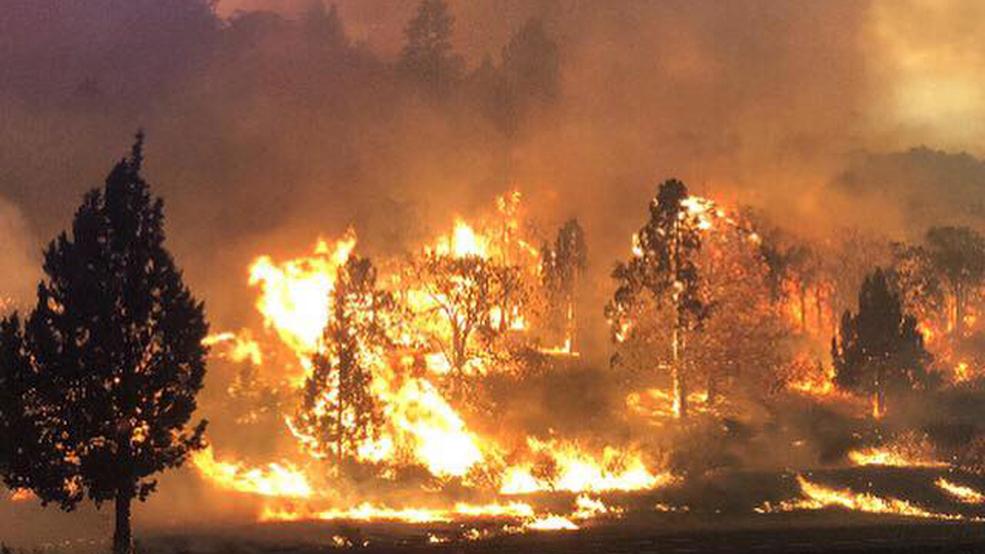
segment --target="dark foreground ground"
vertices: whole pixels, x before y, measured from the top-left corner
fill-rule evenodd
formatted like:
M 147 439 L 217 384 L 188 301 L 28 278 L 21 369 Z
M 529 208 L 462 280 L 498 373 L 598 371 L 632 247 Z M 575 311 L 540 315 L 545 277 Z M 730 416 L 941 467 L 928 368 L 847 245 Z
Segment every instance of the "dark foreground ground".
M 175 502 L 174 495 L 160 506 L 140 506 L 145 517 L 157 510 L 158 524 L 138 521 L 139 554 L 309 554 L 335 552 L 406 553 L 712 553 L 864 553 L 924 553 L 985 552 L 985 504 L 965 505 L 937 489 L 933 482 L 941 476 L 985 492 L 985 477 L 947 469 L 853 468 L 815 471 L 807 475 L 814 481 L 833 487 L 869 493 L 882 497 L 903 498 L 917 506 L 958 521 L 901 517 L 831 508 L 789 512 L 758 513 L 766 501 L 772 505 L 802 496 L 793 472 L 731 472 L 651 492 L 603 495 L 606 503 L 621 510 L 618 516 L 604 516 L 581 523 L 577 531 L 527 531 L 519 534 L 503 528 L 511 523 L 501 519 L 419 524 L 376 522 L 332 522 L 252 523 L 255 498 L 218 497 L 229 501 L 220 508 L 199 501 Z M 18 552 L 40 551 L 47 554 L 107 552 L 112 528 L 111 510 L 65 514 L 26 504 L 0 509 L 0 541 L 19 547 Z M 553 494 L 521 499 L 538 507 L 538 513 L 571 514 L 575 494 Z M 242 504 L 238 517 L 232 517 L 237 504 Z
M 427 544 L 425 537 L 400 544 L 373 536 L 372 532 L 361 536 L 370 542 L 365 546 L 338 547 L 331 541 L 340 531 L 337 527 L 312 524 L 297 524 L 265 529 L 242 529 L 232 537 L 229 530 L 213 536 L 161 536 L 149 538 L 142 551 L 155 554 L 201 553 L 262 554 L 309 554 L 330 552 L 399 553 L 659 553 L 773 553 L 930 553 L 985 552 L 985 525 L 961 523 L 922 523 L 881 521 L 835 527 L 829 522 L 816 526 L 799 527 L 803 522 L 788 526 L 738 530 L 693 529 L 681 531 L 648 528 L 637 525 L 616 525 L 564 532 L 540 532 L 498 537 L 479 541 L 444 544 Z M 354 530 L 348 529 L 349 536 L 353 536 Z

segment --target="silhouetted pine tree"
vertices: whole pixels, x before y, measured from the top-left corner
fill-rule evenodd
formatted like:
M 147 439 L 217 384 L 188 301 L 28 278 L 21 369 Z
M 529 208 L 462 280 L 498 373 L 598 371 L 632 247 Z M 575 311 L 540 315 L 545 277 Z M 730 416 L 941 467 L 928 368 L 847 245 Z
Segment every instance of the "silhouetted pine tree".
M 543 21 L 538 18 L 532 18 L 525 23 L 511 38 L 502 53 L 502 72 L 504 80 L 507 107 L 506 120 L 502 122 L 507 133 L 511 136 L 517 132 L 523 121 L 533 108 L 546 106 L 556 101 L 560 92 L 560 59 L 558 45 L 548 33 Z
M 447 92 L 452 83 L 458 79 L 462 69 L 462 61 L 454 54 L 451 41 L 454 19 L 444 0 L 422 0 L 415 16 L 408 24 L 405 30 L 405 42 L 399 62 L 399 68 L 413 79 L 427 88 L 433 93 L 440 94 Z
M 0 338 L 0 378 L 9 392 L 0 396 L 3 419 L 3 479 L 10 486 L 32 490 L 44 503 L 55 502 L 70 510 L 87 496 L 98 505 L 113 500 L 116 508 L 114 553 L 131 552 L 131 500 L 145 500 L 157 487 L 151 475 L 181 465 L 192 450 L 202 447 L 205 422 L 188 427 L 204 379 L 207 350 L 201 343 L 207 332 L 203 304 L 193 297 L 165 246 L 163 202 L 153 196 L 140 174 L 143 157 L 143 138 L 140 134 L 129 157 L 119 162 L 106 179 L 104 188 L 88 192 L 74 217 L 71 234 L 63 233 L 46 248 L 43 268 L 47 277 L 39 284 L 36 307 L 22 328 L 16 317 L 4 321 Z
M 917 323 L 915 317 L 903 313 L 899 295 L 891 290 L 883 270 L 877 269 L 863 281 L 858 300 L 858 313 L 845 312 L 842 317 L 839 336 L 832 339 L 832 356 L 836 373 L 836 383 L 843 388 L 873 395 L 875 415 L 884 414 L 886 391 L 894 389 L 910 389 L 930 384 L 925 366 L 931 357 L 924 348 L 922 336 L 916 328 Z

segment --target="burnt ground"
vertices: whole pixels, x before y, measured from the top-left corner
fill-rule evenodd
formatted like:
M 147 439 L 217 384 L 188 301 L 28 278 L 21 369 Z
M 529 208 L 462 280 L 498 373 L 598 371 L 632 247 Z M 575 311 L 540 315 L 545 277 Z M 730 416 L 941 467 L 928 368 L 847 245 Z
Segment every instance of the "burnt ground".
M 246 523 L 250 518 L 228 518 L 228 510 L 210 512 L 204 504 L 174 513 L 182 518 L 166 527 L 137 525 L 139 552 L 145 554 L 309 554 L 333 552 L 462 553 L 681 553 L 910 552 L 914 553 L 985 552 L 985 505 L 962 504 L 933 485 L 940 476 L 985 491 L 985 477 L 948 468 L 843 468 L 805 472 L 808 479 L 826 486 L 905 500 L 934 513 L 963 517 L 961 522 L 864 513 L 837 508 L 796 512 L 756 513 L 763 504 L 801 498 L 795 472 L 725 472 L 646 493 L 612 493 L 599 496 L 608 505 L 623 510 L 618 517 L 606 516 L 580 523 L 579 531 L 528 531 L 518 535 L 503 531 L 507 521 L 482 519 L 446 523 L 326 522 Z M 110 528 L 110 513 L 103 512 L 89 524 L 64 530 L 60 539 L 39 543 L 15 538 L 15 532 L 23 523 L 44 524 L 35 508 L 20 506 L 24 513 L 0 527 L 0 540 L 31 550 L 39 544 L 45 552 L 106 552 Z M 575 494 L 556 494 L 514 498 L 534 505 L 539 513 L 570 514 Z M 80 514 L 58 515 L 59 519 L 49 520 L 48 531 L 60 530 L 51 522 L 78 522 Z
M 502 533 L 503 521 L 479 521 L 416 525 L 389 523 L 300 522 L 226 527 L 220 531 L 161 533 L 145 542 L 146 551 L 156 554 L 198 553 L 301 554 L 340 551 L 339 544 L 350 551 L 373 553 L 395 552 L 498 553 L 615 553 L 782 552 L 907 552 L 918 553 L 951 552 L 985 552 L 985 506 L 961 504 L 932 485 L 940 475 L 985 491 L 985 478 L 951 469 L 882 468 L 825 469 L 806 474 L 811 480 L 840 489 L 904 499 L 936 513 L 961 516 L 965 521 L 946 521 L 854 512 L 839 508 L 783 513 L 756 513 L 764 502 L 776 503 L 802 497 L 793 472 L 728 472 L 647 493 L 608 494 L 602 497 L 607 504 L 625 510 L 618 518 L 603 517 L 583 523 L 578 531 Z M 559 494 L 521 499 L 538 507 L 538 512 L 569 513 L 574 495 Z M 431 536 L 450 542 L 430 545 Z
M 915 523 L 911 521 L 872 520 L 836 523 L 821 515 L 818 521 L 786 521 L 781 517 L 764 526 L 761 521 L 757 528 L 738 529 L 688 528 L 677 530 L 660 525 L 650 526 L 638 523 L 607 525 L 567 532 L 536 532 L 519 535 L 502 536 L 484 540 L 446 544 L 427 544 L 426 536 L 395 540 L 379 530 L 343 528 L 333 525 L 308 523 L 258 528 L 227 529 L 220 533 L 208 535 L 164 535 L 150 538 L 141 550 L 153 554 L 204 553 L 257 554 L 309 554 L 330 552 L 399 553 L 477 553 L 696 553 L 704 552 L 735 553 L 758 552 L 767 553 L 888 553 L 892 552 L 921 553 L 985 552 L 985 525 L 962 523 Z M 331 538 L 340 534 L 368 541 L 366 546 L 340 548 L 332 544 Z M 837 519 L 844 520 L 844 514 L 838 514 Z

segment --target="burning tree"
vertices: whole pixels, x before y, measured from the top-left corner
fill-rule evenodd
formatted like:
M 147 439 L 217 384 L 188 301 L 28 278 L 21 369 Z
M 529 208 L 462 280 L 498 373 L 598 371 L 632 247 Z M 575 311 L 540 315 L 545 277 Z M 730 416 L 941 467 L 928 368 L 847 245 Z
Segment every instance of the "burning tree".
M 771 269 L 761 256 L 759 235 L 748 230 L 746 225 L 720 228 L 706 237 L 698 259 L 702 272 L 702 280 L 709 306 L 713 308 L 713 315 L 705 320 L 699 333 L 692 333 L 690 344 L 691 359 L 699 365 L 707 382 L 707 403 L 713 405 L 729 383 L 738 383 L 756 395 L 774 390 L 780 383 L 778 368 L 788 359 L 791 349 L 792 324 L 774 309 L 770 285 Z
M 703 222 L 684 204 L 689 198 L 686 186 L 680 181 L 672 179 L 661 184 L 657 195 L 650 205 L 650 219 L 634 237 L 634 256 L 629 262 L 619 263 L 612 274 L 618 283 L 618 287 L 606 310 L 613 327 L 616 340 L 622 342 L 627 339 L 627 331 L 632 332 L 637 340 L 650 343 L 659 326 L 650 325 L 634 330 L 633 326 L 642 321 L 660 319 L 662 308 L 669 305 L 671 315 L 669 345 L 671 358 L 670 369 L 673 384 L 674 412 L 680 419 L 687 416 L 687 389 L 685 356 L 687 334 L 699 327 L 708 314 L 708 307 L 702 298 L 701 283 L 696 262 L 702 243 L 700 231 Z
M 478 255 L 452 256 L 426 252 L 418 268 L 420 281 L 433 304 L 441 322 L 447 326 L 447 334 L 441 329 L 431 335 L 453 372 L 455 388 L 464 386 L 465 374 L 469 371 L 468 364 L 479 355 L 473 343 L 480 330 L 490 333 L 500 325 L 493 326 L 490 316 L 497 308 L 503 313 L 499 305 L 498 280 L 500 276 L 493 263 Z
M 888 390 L 929 385 L 929 380 L 925 366 L 931 356 L 924 349 L 922 335 L 918 332 L 916 318 L 903 312 L 899 295 L 892 290 L 883 271 L 878 269 L 864 280 L 859 294 L 857 315 L 847 310 L 842 317 L 840 335 L 832 340 L 832 357 L 834 362 L 836 383 L 843 388 L 871 394 L 873 399 L 873 415 L 880 418 L 885 412 L 885 395 Z
M 297 430 L 310 439 L 308 443 L 316 455 L 325 456 L 333 452 L 339 466 L 346 460 L 356 458 L 360 444 L 375 437 L 382 422 L 382 411 L 372 391 L 374 368 L 384 362 L 387 342 L 388 315 L 392 313 L 394 306 L 393 295 L 377 289 L 377 271 L 368 259 L 351 256 L 340 269 L 330 298 L 331 314 L 323 333 L 321 350 L 312 358 L 313 371 L 304 383 L 302 404 L 294 424 Z
M 926 234 L 926 254 L 933 268 L 946 286 L 950 300 L 949 320 L 956 336 L 962 337 L 969 297 L 980 287 L 985 279 L 985 238 L 972 229 L 965 227 L 933 227 Z
M 772 300 L 778 307 L 789 308 L 796 319 L 802 334 L 807 334 L 809 329 L 810 305 L 810 296 L 813 295 L 814 313 L 817 332 L 821 332 L 823 319 L 824 258 L 817 248 L 806 242 L 790 236 L 777 229 L 772 229 L 767 232 L 760 246 L 760 255 L 768 270 L 767 283 Z
M 553 246 L 544 245 L 542 249 L 541 272 L 542 283 L 546 293 L 548 306 L 548 320 L 553 328 L 562 328 L 565 350 L 574 351 L 577 332 L 576 309 L 576 292 L 578 284 L 587 266 L 587 249 L 584 232 L 576 219 L 571 219 L 560 228 Z
M 3 395 L 3 462 L 1 470 L 7 485 L 32 490 L 44 503 L 57 502 L 66 510 L 74 507 L 87 496 L 98 505 L 114 499 L 116 510 L 114 552 L 124 553 L 132 550 L 130 515 L 132 499 L 144 500 L 156 489 L 155 473 L 182 465 L 191 451 L 202 448 L 205 422 L 187 428 L 204 378 L 207 349 L 202 343 L 207 333 L 203 305 L 192 296 L 165 245 L 163 201 L 153 198 L 141 174 L 143 138 L 140 134 L 129 157 L 118 163 L 106 180 L 104 189 L 88 192 L 75 216 L 71 236 L 64 233 L 48 246 L 43 267 L 48 278 L 39 284 L 36 307 L 23 328 L 15 316 L 3 323 L 1 381 L 18 395 Z

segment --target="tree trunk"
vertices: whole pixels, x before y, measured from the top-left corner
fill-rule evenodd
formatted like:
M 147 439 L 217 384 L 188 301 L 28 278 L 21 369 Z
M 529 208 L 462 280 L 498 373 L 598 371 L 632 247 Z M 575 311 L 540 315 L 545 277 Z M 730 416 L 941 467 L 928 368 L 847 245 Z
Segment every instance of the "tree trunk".
M 820 283 L 815 288 L 816 323 L 816 331 L 819 336 L 823 331 L 823 324 L 822 293 Z
M 131 507 L 132 495 L 130 489 L 120 489 L 117 493 L 115 504 L 115 528 L 113 542 L 113 554 L 132 554 L 133 550 L 133 546 L 131 526 Z
M 345 434 L 345 430 L 343 422 L 343 403 L 341 385 L 341 378 L 337 401 L 336 420 L 336 426 L 337 438 L 336 436 L 337 459 L 336 470 L 339 477 L 342 477 L 342 469 L 345 452 L 344 453 L 345 445 L 344 440 Z
M 873 411 L 872 415 L 874 419 L 880 419 L 886 414 L 885 401 L 885 392 L 884 373 L 883 368 L 879 367 L 876 372 L 876 378 L 873 399 Z
M 955 330 L 957 338 L 961 338 L 963 334 L 964 316 L 964 303 L 962 287 L 959 285 L 955 285 Z
M 718 379 L 714 369 L 710 369 L 708 377 L 707 390 L 706 405 L 710 407 L 714 406 L 716 400 L 718 395 Z
M 682 340 L 679 322 L 673 330 L 672 345 L 672 362 L 673 412 L 678 419 L 685 419 L 687 416 L 687 391 L 683 368 L 683 357 L 681 354 L 682 347 L 681 342 Z
M 568 302 L 566 332 L 565 330 L 566 347 L 569 353 L 576 352 L 576 340 L 577 328 L 575 316 L 575 306 L 573 298 L 570 298 Z
M 807 294 L 806 290 L 806 286 L 802 281 L 799 288 L 800 317 L 802 334 L 807 332 L 807 302 L 806 298 Z

